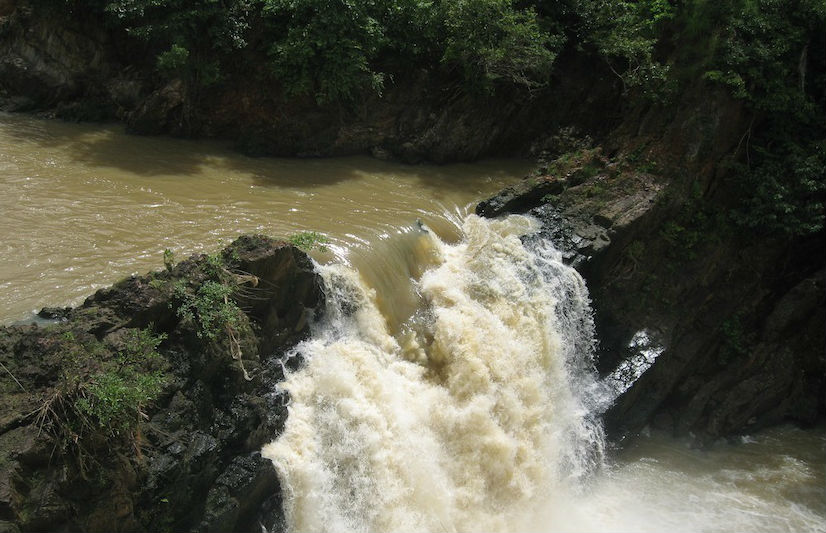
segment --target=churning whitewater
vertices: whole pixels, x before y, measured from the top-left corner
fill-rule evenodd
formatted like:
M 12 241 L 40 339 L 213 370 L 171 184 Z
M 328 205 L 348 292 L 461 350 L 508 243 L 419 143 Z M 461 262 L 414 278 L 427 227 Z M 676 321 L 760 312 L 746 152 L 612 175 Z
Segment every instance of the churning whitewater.
M 419 305 L 404 316 L 384 316 L 377 293 L 354 270 L 342 265 L 318 266 L 326 284 L 327 310 L 310 339 L 294 348 L 306 363 L 280 385 L 290 393 L 289 415 L 283 435 L 263 449 L 280 473 L 288 528 L 297 531 L 491 531 L 540 529 L 539 519 L 555 492 L 568 492 L 579 478 L 601 465 L 603 440 L 600 425 L 590 416 L 599 400 L 592 367 L 593 325 L 586 288 L 578 273 L 561 262 L 561 254 L 550 248 L 527 250 L 519 237 L 536 229 L 532 219 L 517 216 L 491 221 L 471 215 L 463 223 L 463 241 L 449 245 L 423 228 L 411 242 L 410 261 L 426 261 L 429 269 L 398 292 L 415 294 Z

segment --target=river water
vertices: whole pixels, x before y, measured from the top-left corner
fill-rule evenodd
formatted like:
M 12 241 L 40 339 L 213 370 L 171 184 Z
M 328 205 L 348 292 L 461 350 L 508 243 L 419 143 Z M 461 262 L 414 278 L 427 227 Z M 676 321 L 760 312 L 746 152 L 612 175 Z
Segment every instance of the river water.
M 826 531 L 826 431 L 781 427 L 701 450 L 664 435 L 645 435 L 620 452 L 608 450 L 595 412 L 611 393 L 592 373 L 593 327 L 585 284 L 549 245 L 526 249 L 518 237 L 532 230 L 533 221 L 519 216 L 490 222 L 471 215 L 473 203 L 521 177 L 529 167 L 524 162 L 500 161 L 442 167 L 392 165 L 367 158 L 319 160 L 251 159 L 235 154 L 221 144 L 123 135 L 119 126 L 85 126 L 0 114 L 0 324 L 17 321 L 41 306 L 76 304 L 94 290 L 128 274 L 161 268 L 164 248 L 179 255 L 215 249 L 245 231 L 284 237 L 302 231 L 318 231 L 330 239 L 329 251 L 314 253 L 328 293 L 328 312 L 309 340 L 296 347 L 308 363 L 281 384 L 293 397 L 285 433 L 264 449 L 280 471 L 290 527 L 303 531 Z
M 170 248 L 179 259 L 191 253 L 216 250 L 246 231 L 284 238 L 301 231 L 321 232 L 331 240 L 329 256 L 369 269 L 372 262 L 384 260 L 372 251 L 419 219 L 452 238 L 458 238 L 458 223 L 478 200 L 525 175 L 530 165 L 522 161 L 490 161 L 471 165 L 427 166 L 402 166 L 364 157 L 306 160 L 243 157 L 219 143 L 124 135 L 120 126 L 81 125 L 34 119 L 28 116 L 0 114 L 0 302 L 0 324 L 20 319 L 39 307 L 77 304 L 94 291 L 132 273 L 142 273 L 162 267 L 163 250 Z

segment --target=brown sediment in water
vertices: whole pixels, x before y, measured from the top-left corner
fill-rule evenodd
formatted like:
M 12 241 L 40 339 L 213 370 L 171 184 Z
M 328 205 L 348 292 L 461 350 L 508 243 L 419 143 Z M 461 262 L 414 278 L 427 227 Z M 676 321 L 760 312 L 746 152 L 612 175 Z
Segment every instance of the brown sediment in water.
M 367 250 L 420 219 L 445 237 L 457 237 L 457 223 L 475 202 L 526 174 L 530 163 L 513 159 L 441 166 L 406 166 L 364 157 L 308 160 L 246 157 L 231 151 L 222 143 L 128 136 L 120 126 L 81 125 L 37 119 L 29 116 L 1 114 L 0 119 L 0 214 L 1 255 L 0 260 L 0 298 L 4 303 L 0 323 L 11 322 L 42 306 L 76 304 L 96 288 L 105 287 L 123 276 L 159 268 L 166 247 L 179 255 L 216 249 L 243 233 L 261 233 L 283 238 L 301 231 L 317 231 L 330 238 L 329 255 L 358 265 Z

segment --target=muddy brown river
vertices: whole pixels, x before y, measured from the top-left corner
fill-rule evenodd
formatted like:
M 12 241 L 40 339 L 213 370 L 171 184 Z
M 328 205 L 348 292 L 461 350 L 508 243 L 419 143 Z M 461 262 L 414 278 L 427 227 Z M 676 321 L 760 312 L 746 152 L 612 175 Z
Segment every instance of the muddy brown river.
M 82 125 L 0 113 L 0 299 L 0 325 L 23 319 L 44 306 L 76 305 L 94 291 L 128 275 L 162 268 L 163 251 L 169 247 L 179 260 L 195 252 L 214 251 L 241 234 L 252 232 L 281 238 L 305 231 L 320 232 L 330 240 L 328 253 L 315 253 L 317 260 L 340 260 L 358 267 L 375 260 L 363 257 L 372 249 L 411 226 L 418 219 L 448 238 L 458 236 L 457 225 L 479 200 L 524 176 L 531 166 L 525 161 L 494 161 L 443 166 L 405 166 L 363 157 L 306 160 L 244 157 L 221 143 L 126 135 L 119 125 Z

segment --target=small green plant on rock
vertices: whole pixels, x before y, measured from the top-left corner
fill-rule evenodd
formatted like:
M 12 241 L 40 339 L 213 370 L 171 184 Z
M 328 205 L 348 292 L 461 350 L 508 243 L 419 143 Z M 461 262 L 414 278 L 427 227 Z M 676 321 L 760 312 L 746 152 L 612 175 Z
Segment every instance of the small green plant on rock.
M 638 165 L 637 166 L 637 171 L 648 174 L 655 174 L 658 169 L 657 162 L 649 159 L 647 159 Z
M 162 290 L 166 287 L 169 282 L 170 281 L 158 278 L 152 278 L 148 283 L 149 286 L 157 290 Z
M 34 413 L 38 427 L 49 430 L 64 446 L 72 446 L 79 466 L 83 470 L 88 455 L 84 443 L 89 439 L 99 442 L 111 442 L 126 438 L 134 444 L 138 453 L 139 425 L 146 416 L 144 409 L 159 397 L 168 378 L 165 369 L 166 363 L 156 349 L 166 338 L 165 334 L 156 335 L 149 329 L 129 329 L 117 348 L 108 348 L 94 337 L 67 331 L 58 337 L 56 349 L 61 366 L 60 377 Z
M 289 237 L 288 241 L 294 246 L 306 252 L 308 252 L 316 249 L 323 252 L 327 251 L 327 245 L 330 241 L 325 235 L 315 232 L 300 232 Z
M 163 260 L 165 267 L 167 271 L 171 271 L 175 264 L 175 256 L 173 251 L 167 248 L 163 253 Z
M 209 278 L 194 290 L 190 288 L 184 279 L 178 280 L 174 286 L 174 298 L 179 302 L 176 313 L 180 318 L 193 321 L 197 326 L 196 335 L 201 339 L 216 342 L 226 338 L 229 344 L 230 356 L 237 361 L 246 381 L 253 379 L 244 367 L 238 331 L 244 317 L 244 313 L 232 298 L 241 283 L 250 282 L 257 286 L 257 277 L 247 274 L 230 272 L 220 255 L 207 255 L 201 269 Z
M 178 317 L 194 320 L 198 324 L 197 337 L 215 340 L 222 331 L 235 328 L 238 324 L 242 311 L 230 298 L 233 292 L 233 287 L 222 283 L 210 280 L 203 283 L 194 294 L 187 289 L 185 283 L 178 283 L 175 287 L 175 294 L 182 302 L 177 311 Z
M 601 181 L 595 181 L 584 188 L 584 193 L 587 198 L 599 198 L 603 197 L 607 195 L 609 191 L 608 185 Z
M 150 330 L 130 330 L 123 348 L 118 352 L 110 363 L 90 377 L 89 381 L 80 387 L 80 396 L 75 402 L 75 407 L 78 411 L 87 415 L 101 429 L 115 433 L 132 429 L 144 415 L 142 408 L 159 396 L 166 381 L 166 376 L 162 369 L 164 364 L 156 348 L 166 339 L 166 334 L 154 335 Z

